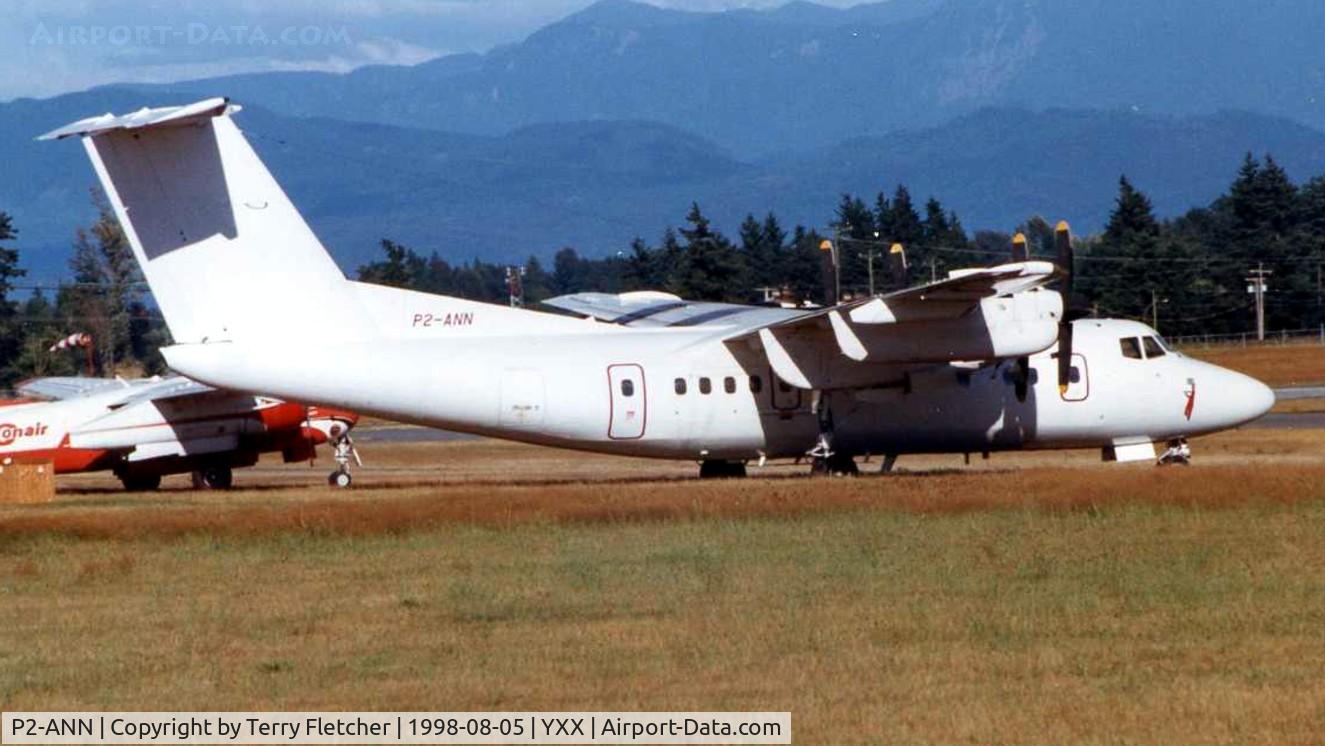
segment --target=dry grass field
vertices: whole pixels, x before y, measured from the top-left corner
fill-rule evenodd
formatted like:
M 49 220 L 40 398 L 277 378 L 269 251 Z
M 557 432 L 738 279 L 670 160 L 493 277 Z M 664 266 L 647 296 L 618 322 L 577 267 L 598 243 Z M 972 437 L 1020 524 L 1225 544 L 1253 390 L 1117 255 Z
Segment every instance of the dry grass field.
M 0 507 L 0 709 L 430 709 L 791 710 L 798 744 L 955 743 L 1320 743 L 1325 729 L 1325 431 L 1242 430 L 1195 442 L 1198 464 L 1188 468 L 1100 465 L 1097 452 L 1000 455 L 968 467 L 952 456 L 903 458 L 903 474 L 812 481 L 792 464 L 771 466 L 748 481 L 697 482 L 693 465 L 606 458 L 485 441 L 368 445 L 356 490 L 336 493 L 323 485 L 324 467 L 264 465 L 238 475 L 239 489 L 227 494 L 194 494 L 174 480 L 158 495 L 124 495 L 102 476 L 69 479 L 54 505 Z
M 1197 346 L 1182 348 L 1186 354 L 1251 375 L 1274 387 L 1313 385 L 1325 385 L 1325 345 L 1298 343 L 1296 344 L 1249 346 L 1229 345 L 1205 347 Z
M 1101 465 L 1095 452 L 1002 454 L 966 466 L 959 457 L 903 457 L 897 475 L 810 481 L 801 465 L 773 464 L 744 481 L 697 482 L 693 465 L 594 456 L 485 441 L 366 444 L 357 489 L 338 493 L 322 484 L 326 467 L 264 464 L 237 474 L 237 489 L 225 494 L 190 492 L 178 476 L 160 494 L 123 494 L 107 476 L 65 477 L 56 505 L 0 507 L 0 709 L 611 709 L 791 709 L 797 743 L 1325 743 L 1325 432 L 1246 429 L 1196 441 L 1192 468 Z M 1293 346 L 1189 351 L 1282 387 L 1324 382 L 1325 349 Z M 1321 400 L 1281 402 L 1279 412 L 1321 412 Z

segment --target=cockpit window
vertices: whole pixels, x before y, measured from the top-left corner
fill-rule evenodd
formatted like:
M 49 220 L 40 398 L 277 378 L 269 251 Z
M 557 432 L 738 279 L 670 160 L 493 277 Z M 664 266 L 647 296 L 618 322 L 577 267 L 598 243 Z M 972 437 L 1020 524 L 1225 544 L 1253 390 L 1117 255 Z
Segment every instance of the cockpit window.
M 1122 355 L 1127 358 L 1136 359 L 1142 359 L 1142 354 L 1139 339 L 1134 337 L 1120 338 L 1120 344 Z
M 1156 358 L 1164 356 L 1167 353 L 1156 337 L 1148 336 L 1143 339 L 1144 348 L 1147 358 Z

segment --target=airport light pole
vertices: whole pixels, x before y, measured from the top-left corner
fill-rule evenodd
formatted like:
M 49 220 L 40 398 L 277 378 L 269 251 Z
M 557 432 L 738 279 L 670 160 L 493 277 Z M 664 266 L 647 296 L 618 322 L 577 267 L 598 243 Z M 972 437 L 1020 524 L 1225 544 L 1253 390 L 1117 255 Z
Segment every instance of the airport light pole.
M 873 245 L 867 250 L 866 255 L 868 270 L 868 284 L 869 294 L 872 298 L 875 294 L 874 260 L 876 255 Z M 874 242 L 878 243 L 881 234 L 877 230 L 873 232 Z

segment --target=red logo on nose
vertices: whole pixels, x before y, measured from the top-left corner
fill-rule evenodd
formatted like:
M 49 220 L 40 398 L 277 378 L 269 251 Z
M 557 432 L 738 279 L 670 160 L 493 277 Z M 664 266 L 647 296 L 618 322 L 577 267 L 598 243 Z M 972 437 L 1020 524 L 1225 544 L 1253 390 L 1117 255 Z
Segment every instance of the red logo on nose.
M 1196 391 L 1196 384 L 1194 379 L 1188 379 L 1189 388 L 1184 392 L 1186 399 L 1186 403 L 1184 415 L 1187 420 L 1191 419 L 1193 413 Z
M 9 446 L 17 440 L 23 438 L 39 436 L 44 434 L 49 430 L 47 426 L 40 423 L 24 427 L 15 425 L 10 423 L 4 423 L 0 425 L 0 447 Z

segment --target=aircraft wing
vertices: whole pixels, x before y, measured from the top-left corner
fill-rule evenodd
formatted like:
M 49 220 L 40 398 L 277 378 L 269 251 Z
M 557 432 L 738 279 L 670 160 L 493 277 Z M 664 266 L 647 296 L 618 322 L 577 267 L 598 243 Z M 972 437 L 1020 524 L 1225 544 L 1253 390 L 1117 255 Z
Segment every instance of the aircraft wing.
M 798 314 L 771 326 L 782 327 L 814 323 L 818 320 L 847 314 L 851 321 L 858 324 L 892 324 L 913 321 L 932 321 L 957 318 L 971 311 L 985 299 L 1009 296 L 1043 286 L 1057 277 L 1056 269 L 1051 262 L 1034 261 L 1002 265 L 989 268 L 954 271 L 948 278 L 874 297 Z M 757 327 L 735 335 L 733 339 L 759 332 Z
M 606 322 L 632 327 L 709 327 L 730 329 L 729 339 L 738 339 L 764 329 L 817 323 L 833 314 L 849 313 L 852 321 L 859 323 L 895 323 L 908 320 L 953 318 L 967 312 L 986 298 L 1010 295 L 1044 285 L 1057 277 L 1051 262 L 1034 261 L 1009 264 L 983 269 L 956 270 L 946 279 L 870 298 L 818 309 L 795 309 L 685 300 L 671 293 L 648 291 L 614 294 L 589 292 L 558 296 L 541 302 L 547 305 Z
M 959 362 L 972 363 L 1026 356 L 1045 350 L 1056 341 L 1063 308 L 1059 293 L 1040 290 L 1059 275 L 1050 262 L 1021 262 L 984 269 L 956 271 L 943 280 L 879 296 L 804 313 L 771 324 L 735 330 L 724 338 L 730 344 L 744 344 L 762 350 L 777 376 L 790 385 L 806 389 L 873 386 L 892 381 L 913 367 Z
M 602 321 L 637 328 L 692 327 L 701 326 L 741 328 L 769 324 L 794 318 L 805 313 L 800 310 L 713 302 L 688 301 L 670 293 L 642 291 L 617 294 L 587 292 L 560 296 L 542 301 L 543 304 Z
M 18 384 L 16 390 L 20 395 L 39 399 L 56 400 L 71 399 L 118 389 L 129 390 L 135 385 L 125 380 L 76 377 L 46 377 L 26 380 Z
M 19 395 L 48 400 L 67 400 L 118 391 L 123 392 L 123 398 L 112 407 L 117 408 L 142 401 L 187 396 L 210 392 L 217 389 L 180 376 L 172 376 L 167 378 L 157 378 L 130 380 L 77 377 L 52 377 L 33 379 L 20 383 L 17 388 Z
M 987 268 L 955 271 L 942 280 L 827 308 L 801 310 L 687 301 L 667 293 L 646 292 L 621 294 L 583 293 L 552 298 L 544 303 L 602 321 L 634 327 L 672 328 L 685 327 L 710 329 L 731 346 L 745 346 L 763 353 L 776 374 L 786 383 L 804 389 L 873 386 L 892 381 L 913 367 L 958 362 L 977 362 L 1025 356 L 1044 350 L 1056 341 L 1063 308 L 1061 296 L 1053 291 L 1037 292 L 1060 275 L 1053 262 L 1024 261 Z

